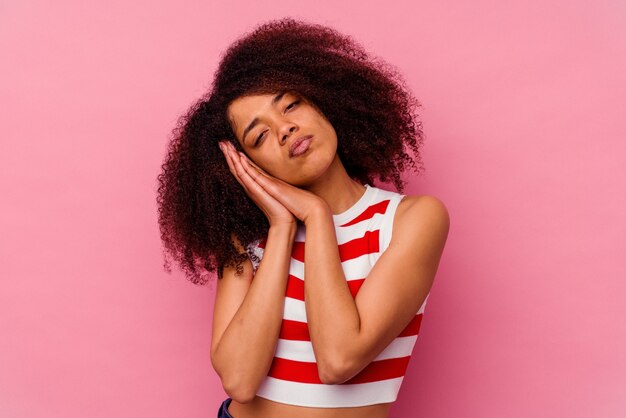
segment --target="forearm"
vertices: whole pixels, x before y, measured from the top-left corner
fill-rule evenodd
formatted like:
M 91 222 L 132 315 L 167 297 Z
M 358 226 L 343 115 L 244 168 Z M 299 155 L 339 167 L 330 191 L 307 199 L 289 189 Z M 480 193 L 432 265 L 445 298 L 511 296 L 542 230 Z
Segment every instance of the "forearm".
M 333 371 L 337 369 L 337 365 L 346 360 L 344 348 L 359 335 L 360 321 L 357 307 L 351 294 L 342 268 L 334 225 L 331 212 L 325 209 L 321 209 L 306 220 L 305 259 L 305 305 L 310 336 L 314 348 L 321 380 L 334 380 Z
M 296 230 L 295 224 L 294 227 L 270 227 L 261 262 L 243 302 L 226 329 L 216 350 L 213 361 L 226 391 L 240 394 L 244 397 L 252 396 L 266 375 L 271 365 L 279 334 L 283 315 L 285 293 L 292 249 Z

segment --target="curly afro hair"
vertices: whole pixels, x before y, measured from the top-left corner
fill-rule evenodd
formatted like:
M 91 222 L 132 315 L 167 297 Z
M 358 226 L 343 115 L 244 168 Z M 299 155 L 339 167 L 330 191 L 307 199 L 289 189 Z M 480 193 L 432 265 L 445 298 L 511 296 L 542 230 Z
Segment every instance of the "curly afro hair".
M 423 169 L 421 154 L 423 131 L 416 110 L 421 105 L 411 94 L 399 72 L 389 64 L 369 56 L 357 42 L 329 27 L 285 18 L 264 23 L 233 43 L 222 56 L 209 92 L 194 103 L 178 121 L 160 174 L 157 201 L 161 239 L 166 250 L 182 268 L 187 278 L 195 284 L 206 284 L 208 273 L 217 271 L 217 277 L 222 278 L 224 266 L 236 266 L 236 274 L 242 274 L 242 262 L 248 257 L 255 258 L 248 245 L 267 237 L 270 222 L 234 178 L 218 145 L 218 140 L 229 140 L 238 151 L 243 151 L 236 138 L 226 114 L 229 104 L 238 97 L 257 94 L 269 94 L 281 91 L 294 91 L 315 105 L 333 125 L 338 139 L 338 155 L 350 177 L 362 184 L 373 184 L 374 176 L 384 183 L 391 180 L 399 191 L 405 190 L 401 175 L 408 165 L 419 174 Z M 165 271 L 172 272 L 166 255 L 164 265 Z M 412 149 L 414 156 L 407 155 L 406 146 Z

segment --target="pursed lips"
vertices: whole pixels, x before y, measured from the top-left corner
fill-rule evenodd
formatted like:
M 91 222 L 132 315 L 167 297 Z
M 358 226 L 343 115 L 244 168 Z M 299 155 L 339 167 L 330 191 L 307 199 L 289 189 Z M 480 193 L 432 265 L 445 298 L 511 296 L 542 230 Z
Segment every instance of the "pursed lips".
M 313 135 L 306 135 L 301 137 L 300 137 L 290 146 L 289 153 L 290 157 L 294 156 L 293 155 L 294 150 L 298 147 L 300 143 L 313 137 L 311 136 Z

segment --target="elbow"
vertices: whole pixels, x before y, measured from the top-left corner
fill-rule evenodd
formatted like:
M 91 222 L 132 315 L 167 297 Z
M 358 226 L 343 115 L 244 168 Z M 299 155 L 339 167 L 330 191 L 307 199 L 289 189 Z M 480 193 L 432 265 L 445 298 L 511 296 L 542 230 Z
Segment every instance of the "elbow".
M 342 383 L 346 381 L 350 378 L 349 372 L 350 368 L 348 362 L 343 360 L 337 360 L 333 361 L 319 362 L 318 365 L 318 372 L 321 382 L 325 384 L 338 384 Z
M 318 372 L 320 380 L 323 384 L 331 385 L 337 383 L 337 380 L 334 374 L 330 371 L 324 368 L 320 367 L 318 367 Z
M 241 393 L 231 393 L 227 392 L 228 396 L 238 403 L 245 404 L 251 402 L 255 397 L 255 393 L 253 392 Z
M 239 403 L 249 403 L 256 397 L 256 388 L 249 382 L 245 381 L 240 373 L 236 376 L 232 374 L 232 371 L 226 371 L 218 367 L 215 356 L 212 352 L 211 358 L 212 364 L 221 381 L 223 389 L 230 398 Z
M 249 385 L 237 384 L 236 385 L 226 384 L 223 383 L 224 390 L 230 398 L 239 403 L 248 403 L 252 401 L 256 396 L 256 390 L 253 390 Z
M 338 384 L 343 383 L 344 380 L 337 377 L 337 375 L 331 374 L 326 374 L 322 375 L 320 372 L 320 380 L 323 384 L 330 385 L 334 385 Z

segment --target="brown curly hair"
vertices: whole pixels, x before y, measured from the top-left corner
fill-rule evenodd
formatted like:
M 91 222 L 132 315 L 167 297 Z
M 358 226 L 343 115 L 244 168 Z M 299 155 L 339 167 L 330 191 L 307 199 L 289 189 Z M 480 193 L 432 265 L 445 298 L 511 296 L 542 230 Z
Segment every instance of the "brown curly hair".
M 423 131 L 416 110 L 421 105 L 411 94 L 399 72 L 389 64 L 369 56 L 357 42 L 329 27 L 285 18 L 264 23 L 234 42 L 222 56 L 209 92 L 194 103 L 178 121 L 160 174 L 157 201 L 161 238 L 166 250 L 179 264 L 189 280 L 196 284 L 206 284 L 207 272 L 217 272 L 218 279 L 222 277 L 224 266 L 237 266 L 237 275 L 242 273 L 242 262 L 251 255 L 248 245 L 267 236 L 269 225 L 267 218 L 246 193 L 230 171 L 218 144 L 219 140 L 230 140 L 238 151 L 243 151 L 235 136 L 226 113 L 229 104 L 237 98 L 247 95 L 294 91 L 316 106 L 332 124 L 338 137 L 337 153 L 350 177 L 362 184 L 372 184 L 375 175 L 383 182 L 391 180 L 399 191 L 405 190 L 401 174 L 408 165 L 419 174 L 423 169 L 421 154 Z M 165 271 L 172 272 L 166 255 L 164 265 Z M 413 158 L 405 152 L 405 145 L 413 149 Z

